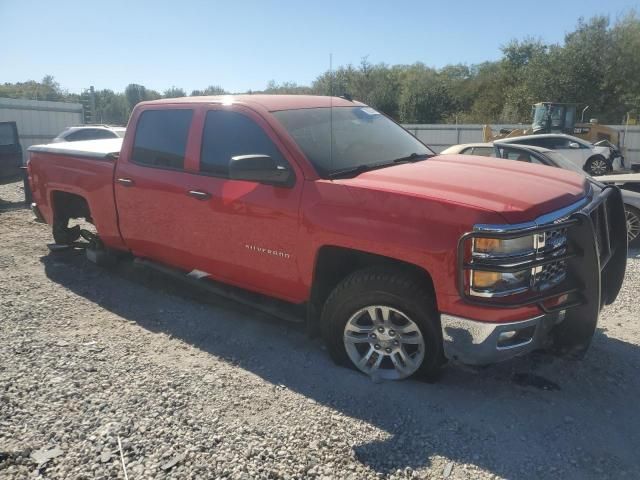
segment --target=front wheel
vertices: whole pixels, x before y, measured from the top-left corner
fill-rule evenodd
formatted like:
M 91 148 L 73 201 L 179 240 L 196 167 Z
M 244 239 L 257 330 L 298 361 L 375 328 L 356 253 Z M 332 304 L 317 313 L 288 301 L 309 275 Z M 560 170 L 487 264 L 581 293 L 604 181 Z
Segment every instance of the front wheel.
M 628 244 L 629 248 L 640 248 L 640 210 L 637 209 L 628 205 L 625 205 L 625 212 L 627 228 L 627 236 Z
M 442 349 L 442 338 L 432 293 L 409 275 L 384 269 L 376 268 L 355 272 L 340 283 L 330 295 L 324 307 L 321 319 L 324 339 L 332 358 L 339 364 L 352 367 L 374 378 L 386 380 L 397 380 L 413 376 L 420 376 L 432 379 L 436 377 L 444 361 Z
M 604 175 L 612 170 L 611 166 L 604 157 L 597 155 L 588 159 L 585 165 L 585 171 L 593 176 Z

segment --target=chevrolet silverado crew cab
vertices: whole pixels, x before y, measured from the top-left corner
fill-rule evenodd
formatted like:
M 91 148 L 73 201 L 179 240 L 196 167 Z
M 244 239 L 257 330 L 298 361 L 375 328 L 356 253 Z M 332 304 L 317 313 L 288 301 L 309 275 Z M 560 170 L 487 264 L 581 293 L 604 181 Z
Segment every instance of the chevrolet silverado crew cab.
M 28 167 L 36 216 L 52 225 L 57 243 L 75 242 L 80 232 L 68 223 L 71 218 L 85 218 L 95 225 L 100 247 L 109 252 L 121 252 L 196 276 L 200 282 L 222 283 L 303 307 L 310 330 L 321 332 L 333 359 L 383 380 L 435 374 L 447 359 L 468 364 L 489 364 L 541 348 L 572 355 L 583 354 L 592 339 L 601 307 L 614 301 L 623 281 L 627 249 L 624 211 L 619 190 L 568 171 L 495 159 L 483 162 L 464 156 L 441 158 L 395 122 L 366 105 L 343 98 L 247 95 L 220 97 L 197 97 L 143 102 L 134 109 L 124 139 L 31 146 Z

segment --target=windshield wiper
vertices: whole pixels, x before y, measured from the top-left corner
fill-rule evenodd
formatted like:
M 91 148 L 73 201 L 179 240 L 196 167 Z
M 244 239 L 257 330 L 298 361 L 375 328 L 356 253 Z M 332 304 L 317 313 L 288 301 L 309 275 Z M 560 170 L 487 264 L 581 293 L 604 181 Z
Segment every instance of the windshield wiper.
M 361 164 L 354 167 L 339 170 L 332 172 L 327 175 L 330 178 L 343 178 L 354 177 L 362 173 L 372 170 L 388 167 L 400 163 L 410 163 L 415 162 L 429 158 L 433 156 L 432 154 L 421 154 L 413 153 L 407 156 L 398 158 L 391 161 L 375 164 Z
M 373 169 L 376 168 L 376 165 L 361 164 L 354 167 L 352 167 L 335 171 L 328 174 L 328 178 L 337 178 L 354 177 L 360 174 Z
M 428 153 L 420 154 L 414 152 L 409 155 L 402 157 L 397 158 L 393 160 L 393 163 L 397 163 L 414 162 L 426 159 L 431 157 L 434 155 Z

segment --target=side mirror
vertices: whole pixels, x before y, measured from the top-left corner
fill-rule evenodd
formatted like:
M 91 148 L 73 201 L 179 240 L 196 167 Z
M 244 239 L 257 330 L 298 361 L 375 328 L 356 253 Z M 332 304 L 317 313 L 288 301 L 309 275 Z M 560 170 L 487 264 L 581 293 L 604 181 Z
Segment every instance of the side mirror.
M 269 185 L 289 187 L 293 185 L 294 175 L 290 168 L 279 164 L 271 157 L 267 155 L 257 154 L 232 156 L 229 166 L 229 178 L 237 180 L 251 181 Z
M 576 142 L 570 142 L 569 144 L 569 148 L 574 149 L 579 149 L 581 145 Z

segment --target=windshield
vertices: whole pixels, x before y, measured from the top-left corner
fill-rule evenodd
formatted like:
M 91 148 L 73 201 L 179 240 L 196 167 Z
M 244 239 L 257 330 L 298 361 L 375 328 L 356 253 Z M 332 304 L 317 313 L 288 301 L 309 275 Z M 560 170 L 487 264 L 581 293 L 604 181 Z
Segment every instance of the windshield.
M 538 104 L 533 107 L 533 117 L 532 128 L 534 131 L 545 130 L 546 128 L 547 110 L 545 104 Z
M 418 158 L 428 155 L 435 155 L 432 151 L 400 126 L 370 107 L 356 106 L 352 107 L 316 108 L 278 111 L 273 113 L 293 138 L 321 176 L 326 177 L 333 173 L 356 167 L 366 166 L 392 165 L 396 159 L 403 159 L 409 157 Z

